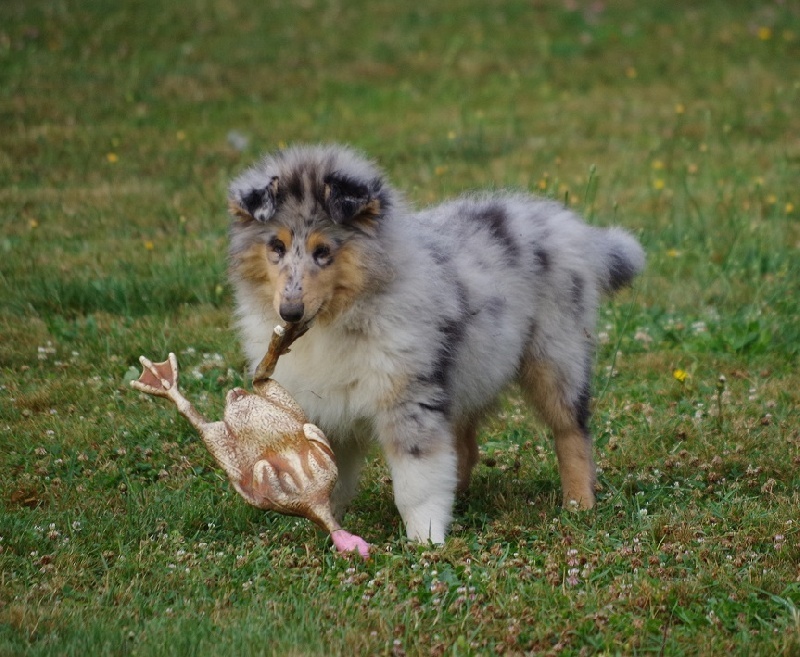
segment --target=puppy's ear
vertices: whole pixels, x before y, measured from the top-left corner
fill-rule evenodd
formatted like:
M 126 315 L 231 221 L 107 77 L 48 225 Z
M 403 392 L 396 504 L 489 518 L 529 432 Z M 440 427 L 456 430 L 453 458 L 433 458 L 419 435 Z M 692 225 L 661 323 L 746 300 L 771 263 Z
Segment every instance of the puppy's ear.
M 278 177 L 274 175 L 264 187 L 253 187 L 247 186 L 233 190 L 229 199 L 229 207 L 231 214 L 246 220 L 254 219 L 261 222 L 266 222 L 275 214 L 277 207 Z
M 337 223 L 368 222 L 378 218 L 383 209 L 380 191 L 382 184 L 379 178 L 365 182 L 340 173 L 334 173 L 324 177 L 324 200 L 325 206 L 332 220 Z

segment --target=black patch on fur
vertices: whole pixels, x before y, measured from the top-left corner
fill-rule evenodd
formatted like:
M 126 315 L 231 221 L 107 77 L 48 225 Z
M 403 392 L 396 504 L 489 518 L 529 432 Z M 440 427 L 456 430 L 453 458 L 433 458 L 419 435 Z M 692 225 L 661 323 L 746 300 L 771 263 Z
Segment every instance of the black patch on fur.
M 534 257 L 538 266 L 542 272 L 549 272 L 551 265 L 550 260 L 550 256 L 547 250 L 542 247 L 537 247 L 534 251 Z
M 449 416 L 452 401 L 450 394 L 453 365 L 459 349 L 464 340 L 466 331 L 470 318 L 468 303 L 467 292 L 462 284 L 457 283 L 455 292 L 458 303 L 458 314 L 445 319 L 437 327 L 437 331 L 440 337 L 438 349 L 428 372 L 417 377 L 417 381 L 432 388 L 426 393 L 427 400 L 419 405 L 423 408 L 431 407 L 427 410 L 442 412 L 445 416 Z
M 520 254 L 520 246 L 509 231 L 507 214 L 504 208 L 499 204 L 491 204 L 473 213 L 473 217 L 489 229 L 492 236 L 504 249 L 513 261 L 518 261 Z
M 433 388 L 428 394 L 428 402 L 419 406 L 424 408 L 429 405 L 430 410 L 441 409 L 446 416 L 449 412 L 451 402 L 449 393 L 453 364 L 460 345 L 463 341 L 466 327 L 464 319 L 452 319 L 444 322 L 437 328 L 441 338 L 439 348 L 431 364 L 431 369 L 426 373 L 418 377 L 418 381 Z
M 420 446 L 415 444 L 408 448 L 407 452 L 411 456 L 415 458 L 420 458 L 422 455 L 422 450 Z
M 571 287 L 570 291 L 571 297 L 571 301 L 573 305 L 574 315 L 578 317 L 582 316 L 584 307 L 584 279 L 578 274 L 573 272 L 571 275 Z
M 272 191 L 274 178 L 272 178 L 266 186 L 262 188 L 254 188 L 247 193 L 241 196 L 241 203 L 245 210 L 253 217 L 261 221 L 266 221 L 275 213 L 276 201 Z
M 613 250 L 608 253 L 608 267 L 609 277 L 608 284 L 611 291 L 615 291 L 629 284 L 636 273 L 635 268 L 627 257 L 618 251 Z
M 286 179 L 284 185 L 286 194 L 293 197 L 299 201 L 302 201 L 304 197 L 304 173 L 302 169 L 293 171 L 291 176 Z
M 589 431 L 589 422 L 591 414 L 591 370 L 587 365 L 584 381 L 575 404 L 575 419 L 580 429 L 588 436 Z
M 438 331 L 441 336 L 440 348 L 434 361 L 433 372 L 441 372 L 446 384 L 449 380 L 449 374 L 457 352 L 464 338 L 466 327 L 466 322 L 464 317 L 449 319 L 445 321 L 438 327 Z
M 329 215 L 337 223 L 344 223 L 358 215 L 372 199 L 368 185 L 357 179 L 342 173 L 333 173 L 326 176 L 323 181 L 330 189 L 326 203 Z
M 418 382 L 430 386 L 441 392 L 444 395 L 448 385 L 448 376 L 447 365 L 449 364 L 439 351 L 434 359 L 430 371 L 429 371 L 414 378 Z
M 242 197 L 242 203 L 246 210 L 252 215 L 263 205 L 266 196 L 268 192 L 266 187 L 261 189 L 253 189 L 247 194 Z
M 417 378 L 417 382 L 430 386 L 426 391 L 417 393 L 419 397 L 424 397 L 424 401 L 412 402 L 408 416 L 421 427 L 423 427 L 422 416 L 431 414 L 449 420 L 451 416 L 451 408 L 452 400 L 445 387 L 446 383 L 438 379 L 444 378 L 444 372 L 434 372 Z

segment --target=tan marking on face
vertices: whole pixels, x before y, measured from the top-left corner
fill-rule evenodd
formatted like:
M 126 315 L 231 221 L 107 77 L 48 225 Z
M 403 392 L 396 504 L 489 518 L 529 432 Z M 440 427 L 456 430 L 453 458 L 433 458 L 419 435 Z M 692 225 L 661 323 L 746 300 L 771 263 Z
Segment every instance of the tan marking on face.
M 306 241 L 306 249 L 308 253 L 313 254 L 318 247 L 326 246 L 332 249 L 332 245 L 325 235 L 319 232 L 312 232 L 308 237 Z
M 263 286 L 268 286 L 271 280 L 267 258 L 266 250 L 263 244 L 256 243 L 248 247 L 247 250 L 237 255 L 231 266 L 233 273 L 240 278 L 248 282 L 252 285 Z
M 357 246 L 346 244 L 334 253 L 332 262 L 325 267 L 307 272 L 303 280 L 304 300 L 307 316 L 317 315 L 317 321 L 327 325 L 353 304 L 367 286 L 366 273 L 362 264 L 360 250 Z
M 287 251 L 289 251 L 291 247 L 292 243 L 292 230 L 282 226 L 278 227 L 275 234 L 277 239 L 281 241 L 285 246 Z

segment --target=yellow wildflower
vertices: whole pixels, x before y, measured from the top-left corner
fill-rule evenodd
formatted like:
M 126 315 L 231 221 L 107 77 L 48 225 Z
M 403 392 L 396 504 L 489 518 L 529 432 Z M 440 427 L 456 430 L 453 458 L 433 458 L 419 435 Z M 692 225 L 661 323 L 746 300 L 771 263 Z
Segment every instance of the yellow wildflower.
M 688 374 L 685 370 L 681 369 L 675 369 L 672 374 L 675 379 L 680 382 L 684 382 L 687 378 Z
M 109 152 L 108 154 L 107 152 L 106 159 L 108 163 L 114 164 L 118 162 L 119 158 L 117 154 L 113 152 Z
M 665 187 L 665 182 L 663 179 L 659 178 L 653 181 L 653 188 L 656 190 L 663 190 Z
M 154 248 L 154 242 L 151 240 L 145 240 L 144 243 L 144 248 L 149 251 L 152 251 Z
M 772 38 L 773 33 L 771 28 L 764 26 L 760 26 L 757 32 L 759 40 L 766 41 Z

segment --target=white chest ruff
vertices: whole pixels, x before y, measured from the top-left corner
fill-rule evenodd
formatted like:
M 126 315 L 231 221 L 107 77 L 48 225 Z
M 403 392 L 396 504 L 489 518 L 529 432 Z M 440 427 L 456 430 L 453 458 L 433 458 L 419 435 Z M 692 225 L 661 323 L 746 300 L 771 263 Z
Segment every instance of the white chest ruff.
M 317 424 L 327 433 L 332 433 L 340 439 L 344 438 L 358 421 L 373 419 L 392 388 L 398 369 L 395 361 L 367 339 L 335 335 L 320 331 L 315 335 L 308 335 L 293 345 L 291 352 L 280 359 L 273 377 L 290 392 L 307 414 L 311 422 Z

